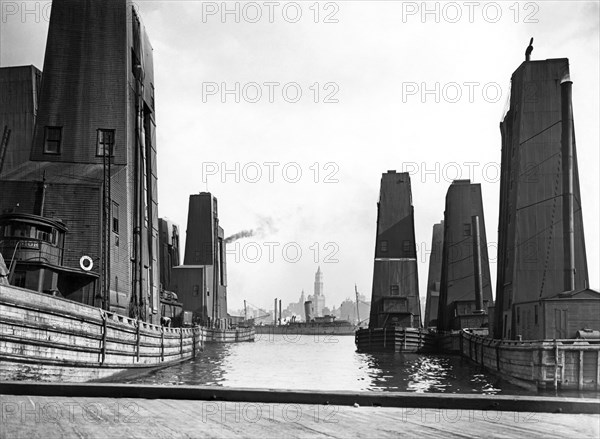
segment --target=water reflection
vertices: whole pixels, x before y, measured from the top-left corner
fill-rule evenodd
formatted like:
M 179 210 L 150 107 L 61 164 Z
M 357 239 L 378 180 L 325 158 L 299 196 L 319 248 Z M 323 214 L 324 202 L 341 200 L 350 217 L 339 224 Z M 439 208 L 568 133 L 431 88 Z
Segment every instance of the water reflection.
M 509 389 L 512 393 L 526 393 L 526 392 L 508 383 L 502 383 L 502 389 L 500 385 L 500 380 L 494 376 L 483 372 L 477 367 L 458 357 L 451 356 L 391 353 L 378 353 L 374 354 L 356 354 L 363 356 L 364 360 L 363 368 L 367 371 L 371 382 L 367 390 L 426 392 L 469 393 L 478 393 L 495 394 Z
M 271 335 L 250 343 L 208 345 L 200 357 L 195 360 L 160 370 L 127 382 L 134 383 L 184 385 L 211 385 L 232 387 L 319 390 L 439 392 L 453 393 L 524 394 L 529 392 L 504 382 L 457 356 L 386 353 L 369 354 L 356 352 L 353 337 L 343 336 L 325 338 L 316 336 L 297 336 L 293 338 Z

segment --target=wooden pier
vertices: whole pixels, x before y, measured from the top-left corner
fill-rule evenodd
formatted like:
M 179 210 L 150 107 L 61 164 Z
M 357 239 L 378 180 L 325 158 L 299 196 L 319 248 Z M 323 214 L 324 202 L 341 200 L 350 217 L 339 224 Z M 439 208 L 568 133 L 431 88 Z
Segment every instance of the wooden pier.
M 151 437 L 155 438 L 188 437 L 232 438 L 237 437 L 321 437 L 334 438 L 365 437 L 471 437 L 598 437 L 600 430 L 598 420 L 600 401 L 592 399 L 441 394 L 423 394 L 391 392 L 334 392 L 266 390 L 197 386 L 145 386 L 114 384 L 50 384 L 5 382 L 0 384 L 0 398 L 2 402 L 0 438 L 113 437 Z
M 483 366 L 487 369 L 502 376 L 511 381 L 528 387 L 544 389 L 551 388 L 596 391 L 600 390 L 600 340 L 573 339 L 557 340 L 528 340 L 524 341 L 508 340 L 496 340 L 463 331 L 458 335 L 454 336 L 455 341 L 458 336 L 460 353 L 475 363 Z

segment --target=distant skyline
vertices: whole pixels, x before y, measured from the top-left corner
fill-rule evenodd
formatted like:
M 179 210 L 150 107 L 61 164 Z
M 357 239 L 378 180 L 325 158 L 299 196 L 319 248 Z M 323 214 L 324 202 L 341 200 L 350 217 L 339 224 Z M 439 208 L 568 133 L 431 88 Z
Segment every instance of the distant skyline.
M 421 10 L 421 2 L 341 2 L 301 3 L 283 2 L 272 12 L 262 3 L 226 3 L 232 12 L 222 17 L 221 2 L 178 1 L 135 1 L 154 48 L 157 129 L 159 214 L 179 224 L 184 249 L 189 194 L 208 190 L 218 199 L 220 224 L 228 237 L 247 230 L 247 236 L 228 244 L 228 302 L 231 310 L 243 308 L 243 299 L 269 310 L 276 296 L 286 303 L 296 301 L 303 289 L 307 296 L 313 293 L 314 274 L 321 265 L 328 308 L 354 296 L 354 284 L 370 300 L 372 282 L 377 204 L 381 174 L 391 169 L 410 172 L 415 216 L 420 296 L 425 297 L 433 225 L 443 219 L 445 194 L 453 178 L 468 178 L 481 184 L 493 291 L 496 295 L 496 249 L 498 218 L 500 143 L 499 123 L 508 104 L 510 77 L 522 61 L 530 38 L 534 37 L 532 60 L 568 57 L 570 61 L 576 139 L 588 263 L 591 288 L 599 288 L 600 234 L 599 130 L 600 110 L 600 7 L 598 2 L 485 2 L 471 10 L 463 3 L 428 3 L 431 13 Z M 42 70 L 48 23 L 49 2 L 3 2 L 0 24 L 0 67 L 32 64 Z

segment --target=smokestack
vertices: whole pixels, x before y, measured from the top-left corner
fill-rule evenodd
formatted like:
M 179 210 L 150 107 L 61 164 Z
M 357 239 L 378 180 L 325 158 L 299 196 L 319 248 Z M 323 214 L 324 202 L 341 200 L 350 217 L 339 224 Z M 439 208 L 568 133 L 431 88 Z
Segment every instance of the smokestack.
M 563 185 L 563 235 L 564 257 L 564 288 L 565 292 L 575 291 L 575 260 L 574 237 L 573 171 L 574 171 L 573 148 L 573 125 L 572 102 L 572 83 L 569 78 L 565 78 L 561 83 L 561 112 L 562 120 L 561 147 L 562 163 Z
M 282 319 L 282 301 L 280 298 L 279 303 L 279 313 L 278 324 L 281 325 Z
M 475 295 L 476 313 L 485 313 L 483 301 L 482 282 L 481 242 L 479 216 L 472 216 L 472 224 L 473 262 L 474 268 L 475 290 Z
M 46 183 L 46 173 L 44 170 L 43 177 L 41 184 L 41 198 L 39 212 L 39 216 L 44 216 L 45 203 L 46 195 L 47 184 Z
M 307 301 L 305 302 L 304 303 L 305 315 L 305 319 L 307 323 L 311 321 L 312 319 L 312 303 L 311 301 Z
M 275 298 L 274 301 L 274 306 L 273 321 L 273 325 L 276 325 L 277 323 L 277 298 Z

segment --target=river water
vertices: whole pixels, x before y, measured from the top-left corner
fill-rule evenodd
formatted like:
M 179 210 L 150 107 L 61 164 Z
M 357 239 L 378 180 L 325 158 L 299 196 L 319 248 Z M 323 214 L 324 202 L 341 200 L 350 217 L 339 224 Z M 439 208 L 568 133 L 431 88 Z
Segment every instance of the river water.
M 186 385 L 210 385 L 232 387 L 312 390 L 384 391 L 436 392 L 494 394 L 531 394 L 531 392 L 501 380 L 458 356 L 438 355 L 385 353 L 369 354 L 356 352 L 353 336 L 289 335 L 257 334 L 255 343 L 207 344 L 202 355 L 194 360 L 156 371 L 126 382 L 131 383 Z

